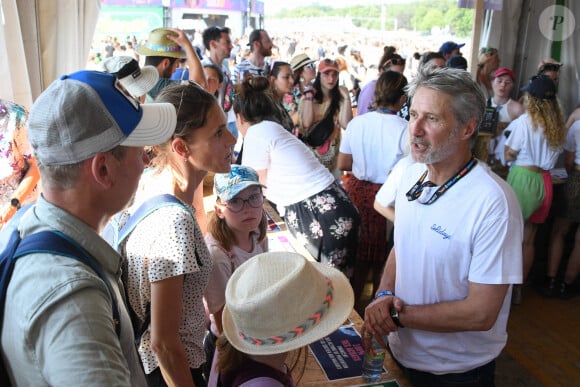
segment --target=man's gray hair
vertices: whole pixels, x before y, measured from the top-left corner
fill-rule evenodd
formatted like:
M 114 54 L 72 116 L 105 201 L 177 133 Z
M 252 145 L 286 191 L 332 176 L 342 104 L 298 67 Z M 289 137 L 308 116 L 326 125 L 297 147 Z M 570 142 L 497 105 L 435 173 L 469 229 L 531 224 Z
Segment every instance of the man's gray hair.
M 420 87 L 424 87 L 447 94 L 452 97 L 452 102 L 450 108 L 457 122 L 458 128 L 467 123 L 470 119 L 474 118 L 478 129 L 482 120 L 486 104 L 485 97 L 483 93 L 477 84 L 471 77 L 470 73 L 463 70 L 448 68 L 421 68 L 413 80 L 407 87 L 408 98 L 412 100 L 413 96 Z M 474 134 L 473 139 L 477 136 L 477 129 Z
M 77 163 L 61 165 L 45 165 L 38 159 L 36 159 L 41 177 L 41 182 L 42 186 L 48 188 L 56 190 L 64 190 L 73 188 L 77 184 L 83 165 L 86 160 Z M 120 145 L 105 153 L 111 153 L 117 160 L 121 160 L 125 157 L 127 148 Z

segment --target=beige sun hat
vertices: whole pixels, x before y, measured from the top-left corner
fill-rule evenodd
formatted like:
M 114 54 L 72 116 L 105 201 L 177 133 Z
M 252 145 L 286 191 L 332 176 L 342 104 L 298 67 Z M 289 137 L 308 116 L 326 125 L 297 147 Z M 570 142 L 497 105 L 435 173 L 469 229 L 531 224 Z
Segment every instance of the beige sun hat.
M 132 96 L 139 97 L 144 95 L 152 89 L 156 84 L 159 78 L 159 74 L 156 68 L 152 66 L 145 66 L 141 69 L 138 63 L 134 58 L 127 56 L 114 56 L 107 59 L 101 63 L 101 70 L 114 75 L 125 88 Z
M 308 64 L 314 63 L 315 61 L 310 58 L 307 54 L 303 53 L 295 55 L 291 60 L 290 63 L 292 71 L 296 71 L 302 68 Z
M 167 35 L 172 35 L 176 36 L 175 32 L 169 29 L 159 28 L 151 31 L 148 39 L 146 43 L 137 47 L 137 53 L 146 56 L 156 56 L 177 58 L 179 59 L 186 58 L 186 53 L 182 48 L 173 41 L 167 38 Z
M 241 352 L 254 355 L 266 355 L 282 353 L 302 347 L 323 338 L 338 329 L 346 320 L 354 305 L 353 291 L 348 279 L 340 271 L 325 264 L 309 261 L 300 254 L 288 252 L 270 252 L 257 255 L 247 261 L 236 270 L 228 281 L 225 294 L 226 302 L 222 318 L 224 333 L 230 343 Z

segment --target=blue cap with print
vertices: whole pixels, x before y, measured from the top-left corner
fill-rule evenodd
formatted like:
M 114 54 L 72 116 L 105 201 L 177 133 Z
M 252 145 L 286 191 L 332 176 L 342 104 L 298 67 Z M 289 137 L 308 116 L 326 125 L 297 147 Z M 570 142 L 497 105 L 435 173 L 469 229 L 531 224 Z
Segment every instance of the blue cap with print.
M 239 165 L 232 165 L 229 173 L 219 173 L 214 175 L 214 194 L 220 198 L 221 200 L 226 202 L 232 199 L 245 189 L 252 186 L 259 186 L 265 188 L 267 188 L 259 182 L 259 178 L 257 172 L 253 169 L 251 167 Z

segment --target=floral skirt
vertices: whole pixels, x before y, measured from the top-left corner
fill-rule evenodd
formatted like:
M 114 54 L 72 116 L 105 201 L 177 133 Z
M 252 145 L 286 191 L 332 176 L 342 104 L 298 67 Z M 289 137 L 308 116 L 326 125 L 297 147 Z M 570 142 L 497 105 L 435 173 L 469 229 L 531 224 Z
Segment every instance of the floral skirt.
M 302 201 L 285 207 L 285 222 L 290 232 L 309 252 L 316 260 L 330 265 L 342 271 L 348 278 L 352 278 L 359 237 L 360 217 L 357 209 L 350 199 L 348 195 L 336 181 L 324 190 Z
M 352 174 L 345 184 L 345 188 L 350 197 L 360 213 L 361 220 L 360 231 L 360 238 L 357 253 L 357 261 L 384 263 L 388 255 L 387 234 L 387 219 L 374 209 L 375 196 L 382 185 L 358 179 Z

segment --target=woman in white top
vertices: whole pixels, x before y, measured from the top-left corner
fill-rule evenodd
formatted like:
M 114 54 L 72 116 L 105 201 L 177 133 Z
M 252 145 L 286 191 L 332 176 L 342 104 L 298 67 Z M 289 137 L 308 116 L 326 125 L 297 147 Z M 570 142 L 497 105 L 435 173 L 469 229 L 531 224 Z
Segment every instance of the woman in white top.
M 562 112 L 557 98 L 555 85 L 551 79 L 545 76 L 534 76 L 523 90 L 527 92 L 524 99 L 526 113 L 513 121 L 506 129 L 512 131 L 505 144 L 505 155 L 506 161 L 515 161 L 507 177 L 507 181 L 515 191 L 525 222 L 524 229 L 523 254 L 524 265 L 523 274 L 525 279 L 532 265 L 534 257 L 534 240 L 538 225 L 544 222 L 548 216 L 552 201 L 552 182 L 549 170 L 553 168 L 562 150 L 566 135 L 566 129 Z M 516 290 L 514 303 L 518 301 L 520 290 Z
M 254 168 L 259 174 L 261 183 L 267 186 L 266 197 L 277 206 L 279 211 L 285 213 L 285 221 L 289 230 L 306 248 L 315 259 L 338 268 L 350 278 L 352 273 L 358 243 L 360 218 L 357 210 L 344 190 L 335 180 L 332 174 L 319 162 L 310 149 L 297 138 L 275 121 L 276 108 L 269 90 L 268 78 L 254 77 L 243 82 L 238 88 L 238 94 L 234 102 L 237 126 L 244 137 L 244 151 L 241 164 Z
M 407 121 L 396 114 L 406 101 L 405 88 L 407 84 L 405 76 L 398 72 L 387 71 L 382 73 L 376 83 L 373 106 L 373 110 L 365 115 L 355 117 L 349 124 L 342 140 L 338 161 L 338 168 L 343 171 L 352 171 L 345 183 L 345 189 L 361 214 L 361 233 L 355 267 L 354 282 L 355 300 L 359 300 L 370 269 L 373 273 L 373 295 L 377 292 L 384 263 L 387 257 L 387 220 L 373 208 L 375 197 L 381 186 L 386 180 L 391 169 L 404 155 L 408 139 L 407 128 Z
M 202 376 L 202 367 L 206 361 L 203 345 L 206 323 L 203 296 L 212 268 L 212 261 L 195 217 L 195 210 L 191 205 L 195 191 L 208 171 L 221 173 L 230 171 L 231 147 L 236 143 L 233 135 L 228 131 L 226 117 L 215 97 L 194 83 L 167 86 L 157 97 L 157 101 L 173 103 L 177 112 L 177 125 L 173 137 L 164 144 L 154 147 L 153 168 L 142 177 L 135 201 L 128 211 L 131 215 L 144 201 L 161 194 L 170 194 L 179 201 L 182 205 L 168 205 L 157 209 L 140 221 L 126 241 L 124 250 L 128 263 L 127 277 L 128 301 L 140 319 L 145 320 L 150 310 L 150 325 L 144 333 L 138 348 L 147 378 L 150 386 L 178 385 L 183 386 L 204 386 L 205 382 Z
M 505 141 L 509 133 L 504 134 L 504 130 L 508 125 L 512 121 L 521 115 L 525 112 L 523 105 L 518 102 L 511 99 L 510 96 L 515 80 L 515 73 L 509 68 L 503 67 L 496 70 L 493 75 L 492 87 L 493 89 L 493 96 L 488 99 L 488 106 L 494 107 L 498 114 L 498 121 L 495 136 L 495 141 L 490 142 L 490 152 L 495 154 L 495 159 L 499 160 L 502 165 L 506 165 L 504 154 Z

